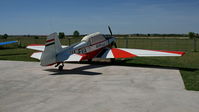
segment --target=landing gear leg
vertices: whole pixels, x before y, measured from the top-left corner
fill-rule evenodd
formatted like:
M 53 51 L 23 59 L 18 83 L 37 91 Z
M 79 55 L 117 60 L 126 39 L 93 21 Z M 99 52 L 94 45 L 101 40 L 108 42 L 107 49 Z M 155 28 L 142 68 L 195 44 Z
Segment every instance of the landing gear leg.
M 62 65 L 59 65 L 58 69 L 59 71 L 63 71 L 64 63 L 60 64 Z

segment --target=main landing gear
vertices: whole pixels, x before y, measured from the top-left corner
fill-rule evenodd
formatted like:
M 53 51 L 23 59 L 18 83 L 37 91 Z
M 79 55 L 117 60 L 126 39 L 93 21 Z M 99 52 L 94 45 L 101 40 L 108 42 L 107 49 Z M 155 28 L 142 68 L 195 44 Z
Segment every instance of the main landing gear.
M 59 71 L 63 71 L 64 64 L 62 65 L 61 65 L 58 67 Z
M 54 67 L 58 67 L 59 72 L 60 71 L 63 71 L 64 63 L 63 62 L 61 63 L 56 63 L 58 64 Z

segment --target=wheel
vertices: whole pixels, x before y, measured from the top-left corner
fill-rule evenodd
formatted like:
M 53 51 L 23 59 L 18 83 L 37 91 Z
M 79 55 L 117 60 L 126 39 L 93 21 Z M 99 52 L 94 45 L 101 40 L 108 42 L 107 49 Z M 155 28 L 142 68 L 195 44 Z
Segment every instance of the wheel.
M 65 66 L 61 65 L 58 67 L 59 71 L 63 71 L 63 67 Z

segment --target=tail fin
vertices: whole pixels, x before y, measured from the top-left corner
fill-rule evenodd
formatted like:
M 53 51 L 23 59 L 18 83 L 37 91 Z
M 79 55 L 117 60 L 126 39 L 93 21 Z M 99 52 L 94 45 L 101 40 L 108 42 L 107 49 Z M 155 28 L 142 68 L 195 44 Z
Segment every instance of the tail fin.
M 46 66 L 51 65 L 57 62 L 56 56 L 62 49 L 61 44 L 57 35 L 57 33 L 52 33 L 54 34 L 50 34 L 47 38 L 44 51 L 42 54 L 41 59 L 41 64 L 42 66 Z

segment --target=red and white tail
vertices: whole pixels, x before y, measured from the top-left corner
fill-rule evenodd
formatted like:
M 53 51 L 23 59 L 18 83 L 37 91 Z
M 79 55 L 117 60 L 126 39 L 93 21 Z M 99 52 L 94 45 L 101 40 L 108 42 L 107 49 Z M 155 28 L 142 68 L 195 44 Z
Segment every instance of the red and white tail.
M 40 58 L 41 64 L 42 66 L 46 66 L 51 65 L 57 62 L 56 55 L 60 52 L 61 52 L 63 48 L 62 49 L 61 44 L 57 35 L 57 33 L 52 33 L 54 34 L 50 34 L 47 38 L 44 51 L 43 52 L 41 56 L 41 60 Z

